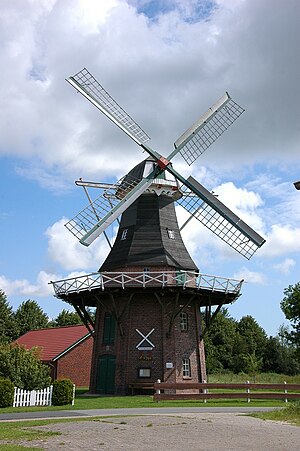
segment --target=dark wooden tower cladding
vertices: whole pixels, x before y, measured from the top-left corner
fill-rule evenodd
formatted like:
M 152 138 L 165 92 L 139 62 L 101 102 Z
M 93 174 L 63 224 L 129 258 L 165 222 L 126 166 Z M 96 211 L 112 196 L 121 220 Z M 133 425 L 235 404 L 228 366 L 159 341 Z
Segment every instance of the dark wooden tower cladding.
M 225 285 L 218 289 L 214 275 L 207 285 L 199 283 L 199 273 L 182 240 L 177 221 L 174 205 L 174 201 L 180 193 L 175 179 L 158 178 L 153 180 L 153 184 L 123 213 L 115 242 L 109 254 L 99 270 L 99 276 L 95 274 L 60 282 L 54 285 L 57 296 L 72 304 L 87 324 L 95 327 L 91 375 L 90 392 L 104 394 L 127 394 L 131 391 L 149 387 L 159 379 L 166 382 L 203 382 L 206 378 L 206 371 L 202 324 L 200 308 L 206 307 L 205 323 L 207 328 L 212 318 L 211 307 L 217 305 L 217 311 L 225 304 L 233 302 L 239 295 L 240 285 L 228 290 L 229 279 L 223 279 Z M 152 159 L 147 159 L 134 168 L 128 175 L 140 179 L 152 169 L 153 163 Z M 87 307 L 97 307 L 96 312 L 95 324 L 90 320 Z

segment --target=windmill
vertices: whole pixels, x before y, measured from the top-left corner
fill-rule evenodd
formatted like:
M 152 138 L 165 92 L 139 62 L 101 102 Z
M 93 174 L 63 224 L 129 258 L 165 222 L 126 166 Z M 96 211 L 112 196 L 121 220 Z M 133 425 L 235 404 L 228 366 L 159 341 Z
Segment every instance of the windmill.
M 132 118 L 127 114 L 89 72 L 85 68 L 67 80 L 70 84 L 112 121 L 152 157 L 153 165 L 149 165 L 149 173 L 140 179 L 127 175 L 115 184 L 110 186 L 86 182 L 77 182 L 78 185 L 104 188 L 104 192 L 100 196 L 66 224 L 67 228 L 79 239 L 82 244 L 88 246 L 102 233 L 135 201 L 166 171 L 180 183 L 178 190 L 174 195 L 177 202 L 189 213 L 189 218 L 185 225 L 194 217 L 238 252 L 249 260 L 256 250 L 264 244 L 265 240 L 191 176 L 187 179 L 174 169 L 171 160 L 179 152 L 186 162 L 190 165 L 229 128 L 244 111 L 227 93 L 220 99 L 207 111 L 185 132 L 174 142 L 174 149 L 166 158 L 146 145 L 150 138 Z
M 186 179 L 173 168 L 172 160 L 179 152 L 189 166 L 229 128 L 244 111 L 227 93 L 219 100 L 176 140 L 172 151 L 166 158 L 148 146 L 149 137 L 135 121 L 127 114 L 85 68 L 67 80 L 70 84 L 120 128 L 147 153 L 148 157 L 117 182 L 112 184 L 85 181 L 81 179 L 75 182 L 78 186 L 82 186 L 89 200 L 89 205 L 66 224 L 67 229 L 84 245 L 88 246 L 103 233 L 109 242 L 106 231 L 115 220 L 120 221 L 116 239 L 107 257 L 98 272 L 74 278 L 53 282 L 56 296 L 73 305 L 87 326 L 95 329 L 90 392 L 124 394 L 135 388 L 147 388 L 158 379 L 170 382 L 201 382 L 206 379 L 206 371 L 203 338 L 212 321 L 223 305 L 234 302 L 239 296 L 243 281 L 201 274 L 184 246 L 180 232 L 192 218 L 196 219 L 248 260 L 265 240 L 191 176 Z M 174 206 L 176 202 L 188 213 L 188 218 L 179 229 Z M 93 201 L 88 194 L 87 188 L 101 189 L 101 194 Z M 88 307 L 97 307 L 95 324 L 90 316 Z M 200 307 L 205 307 L 205 328 L 203 331 Z

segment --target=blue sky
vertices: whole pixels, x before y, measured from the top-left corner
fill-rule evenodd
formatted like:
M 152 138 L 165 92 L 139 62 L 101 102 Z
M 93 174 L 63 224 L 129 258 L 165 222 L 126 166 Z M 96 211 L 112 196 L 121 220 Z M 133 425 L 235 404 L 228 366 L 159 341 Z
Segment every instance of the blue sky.
M 285 319 L 279 307 L 284 288 L 299 281 L 300 245 L 300 193 L 294 189 L 293 182 L 300 179 L 300 144 L 299 84 L 300 62 L 298 56 L 300 4 L 295 0 L 242 0 L 197 1 L 193 0 L 159 1 L 135 0 L 78 1 L 5 0 L 0 3 L 1 74 L 0 151 L 1 170 L 0 221 L 1 227 L 0 284 L 14 308 L 27 299 L 35 299 L 51 318 L 68 306 L 54 298 L 49 281 L 98 270 L 109 249 L 102 237 L 88 248 L 82 247 L 64 227 L 64 223 L 87 204 L 82 190 L 74 185 L 74 180 L 115 181 L 145 157 L 137 146 L 68 85 L 64 79 L 86 67 L 151 137 L 150 145 L 166 156 L 172 150 L 173 142 L 211 105 L 227 91 L 246 111 L 231 128 L 190 167 L 178 156 L 173 163 L 176 169 L 187 176 L 191 174 L 209 189 L 264 237 L 268 242 L 248 261 L 233 251 L 197 224 L 190 224 L 183 234 L 187 247 L 203 273 L 246 280 L 241 296 L 228 312 L 237 319 L 246 314 L 252 314 L 268 333 L 274 336 Z M 109 232 L 111 239 L 115 232 L 113 228 Z

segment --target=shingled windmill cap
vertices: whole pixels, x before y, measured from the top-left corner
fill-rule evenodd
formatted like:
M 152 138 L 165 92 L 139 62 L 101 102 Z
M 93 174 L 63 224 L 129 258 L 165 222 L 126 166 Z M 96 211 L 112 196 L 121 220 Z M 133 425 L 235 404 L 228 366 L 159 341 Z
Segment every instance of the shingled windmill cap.
M 294 185 L 297 190 L 300 190 L 300 181 L 296 181 L 298 182 L 294 182 Z

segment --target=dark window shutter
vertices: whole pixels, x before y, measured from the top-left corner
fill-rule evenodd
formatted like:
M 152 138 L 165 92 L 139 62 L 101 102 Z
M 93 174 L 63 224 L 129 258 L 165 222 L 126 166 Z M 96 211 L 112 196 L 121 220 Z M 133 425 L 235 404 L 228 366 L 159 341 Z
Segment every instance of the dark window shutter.
M 110 344 L 114 344 L 115 334 L 115 320 L 113 316 L 109 313 L 106 313 L 104 319 L 104 323 L 103 340 L 103 344 L 109 345 Z

